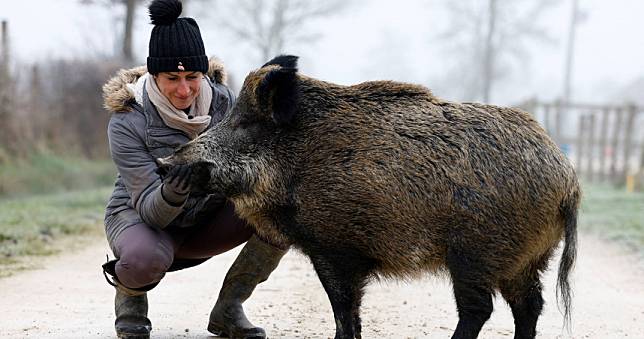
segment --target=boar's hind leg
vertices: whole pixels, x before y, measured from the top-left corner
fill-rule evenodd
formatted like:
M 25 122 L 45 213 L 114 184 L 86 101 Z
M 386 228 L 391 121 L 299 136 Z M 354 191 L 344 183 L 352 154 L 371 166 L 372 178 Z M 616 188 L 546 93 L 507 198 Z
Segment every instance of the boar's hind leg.
M 479 261 L 480 258 L 466 251 L 461 251 L 453 249 L 449 249 L 447 255 L 447 266 L 452 280 L 454 293 L 459 319 L 456 329 L 451 339 L 472 339 L 477 337 L 483 325 L 489 318 L 493 310 L 492 293 L 493 289 L 488 282 L 490 281 L 489 277 L 482 271 L 485 269 L 485 264 Z
M 544 302 L 542 296 L 542 285 L 540 281 L 540 272 L 546 268 L 548 254 L 541 259 L 537 265 L 528 268 L 520 275 L 511 280 L 502 281 L 500 284 L 500 292 L 511 308 L 515 324 L 515 339 L 531 339 L 536 337 L 536 324 L 542 310 Z
M 522 290 L 517 291 L 515 286 L 501 286 L 501 292 L 511 308 L 515 324 L 515 339 L 533 339 L 536 335 L 536 327 L 537 321 L 543 307 L 542 284 L 537 280 L 523 286 Z
M 327 254 L 323 255 L 317 255 L 311 256 L 311 260 L 323 286 L 330 300 L 334 314 L 336 325 L 336 332 L 335 339 L 361 339 L 361 330 L 360 307 L 362 298 L 364 291 L 372 265 L 366 261 L 360 260 L 353 260 L 347 256 L 338 255 L 335 261 L 332 255 Z

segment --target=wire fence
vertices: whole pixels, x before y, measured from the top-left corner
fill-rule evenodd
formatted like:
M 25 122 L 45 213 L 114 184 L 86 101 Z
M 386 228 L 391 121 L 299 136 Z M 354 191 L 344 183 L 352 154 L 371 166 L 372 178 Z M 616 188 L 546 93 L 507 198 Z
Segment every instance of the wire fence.
M 642 186 L 644 175 L 644 107 L 628 104 L 616 104 L 600 105 L 577 103 L 564 103 L 560 101 L 545 102 L 534 99 L 519 105 L 522 109 L 532 113 L 536 120 L 540 122 L 552 138 L 572 161 L 579 176 L 588 182 L 609 182 L 620 185 L 622 184 Z

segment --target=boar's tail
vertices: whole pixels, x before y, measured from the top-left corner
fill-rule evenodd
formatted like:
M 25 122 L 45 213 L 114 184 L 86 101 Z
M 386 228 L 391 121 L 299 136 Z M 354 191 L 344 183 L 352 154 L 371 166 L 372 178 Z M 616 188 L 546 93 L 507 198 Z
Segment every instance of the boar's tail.
M 558 272 L 557 283 L 557 300 L 563 308 L 564 320 L 564 327 L 569 328 L 571 320 L 571 291 L 569 279 L 569 275 L 575 264 L 577 248 L 577 221 L 580 196 L 580 191 L 578 185 L 575 186 L 564 199 L 561 204 L 560 209 L 564 222 L 564 240 L 565 244 L 563 250 Z

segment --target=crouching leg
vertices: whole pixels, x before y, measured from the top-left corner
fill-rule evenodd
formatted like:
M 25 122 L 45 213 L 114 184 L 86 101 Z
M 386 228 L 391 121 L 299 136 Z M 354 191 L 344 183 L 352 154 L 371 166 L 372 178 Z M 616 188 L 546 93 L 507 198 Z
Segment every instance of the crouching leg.
M 230 268 L 225 278 L 217 301 L 211 312 L 207 330 L 214 334 L 225 336 L 236 339 L 241 338 L 245 339 L 266 338 L 264 329 L 254 326 L 247 318 L 242 307 L 242 303 L 249 298 L 257 285 L 267 279 L 287 251 L 271 245 L 254 235 L 246 244 Z

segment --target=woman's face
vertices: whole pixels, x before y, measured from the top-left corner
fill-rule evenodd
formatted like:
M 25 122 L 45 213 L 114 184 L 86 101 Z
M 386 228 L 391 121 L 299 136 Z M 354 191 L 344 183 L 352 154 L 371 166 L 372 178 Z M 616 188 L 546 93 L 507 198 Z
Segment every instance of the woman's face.
M 200 92 L 200 88 L 203 76 L 203 72 L 195 72 L 184 71 L 180 72 L 160 72 L 155 78 L 158 87 L 163 94 L 171 103 L 176 109 L 186 109 L 190 107 Z

